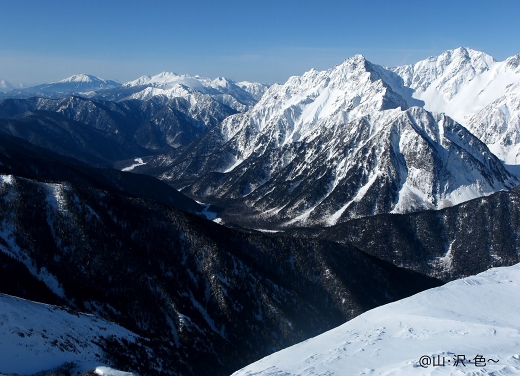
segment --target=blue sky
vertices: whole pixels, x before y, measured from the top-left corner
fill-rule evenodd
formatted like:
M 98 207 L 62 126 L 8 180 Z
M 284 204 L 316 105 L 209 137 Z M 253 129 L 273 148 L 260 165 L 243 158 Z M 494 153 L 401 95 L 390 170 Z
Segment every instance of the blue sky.
M 520 52 L 520 28 L 518 22 L 520 0 L 485 1 L 475 0 L 425 1 L 371 0 L 360 1 L 254 0 L 229 1 L 99 0 L 0 0 L 0 78 L 32 84 L 55 81 L 77 73 L 86 73 L 123 82 L 145 75 L 151 75 L 166 71 L 211 77 L 223 76 L 238 80 L 258 81 L 267 83 L 284 82 L 290 75 L 299 75 L 312 68 L 320 70 L 330 68 L 358 52 L 374 63 L 391 66 L 414 62 L 456 47 L 465 46 L 483 51 L 501 60 Z

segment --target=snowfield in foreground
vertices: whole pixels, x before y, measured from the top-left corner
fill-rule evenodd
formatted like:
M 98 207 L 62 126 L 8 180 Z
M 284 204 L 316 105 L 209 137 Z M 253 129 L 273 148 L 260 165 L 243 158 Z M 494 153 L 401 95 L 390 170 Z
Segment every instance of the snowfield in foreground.
M 114 336 L 134 342 L 136 338 L 135 334 L 111 322 L 89 315 L 70 312 L 55 306 L 29 301 L 4 294 L 0 294 L 0 374 L 30 374 L 55 368 L 67 362 L 76 363 L 79 371 L 94 370 L 98 375 L 113 376 L 131 375 L 106 367 L 106 363 L 103 358 L 104 352 L 99 345 L 103 338 Z
M 451 282 L 441 287 L 428 290 L 403 300 L 373 309 L 335 329 L 267 357 L 236 372 L 234 376 L 356 375 L 520 375 L 520 264 L 510 267 L 494 268 L 478 275 Z

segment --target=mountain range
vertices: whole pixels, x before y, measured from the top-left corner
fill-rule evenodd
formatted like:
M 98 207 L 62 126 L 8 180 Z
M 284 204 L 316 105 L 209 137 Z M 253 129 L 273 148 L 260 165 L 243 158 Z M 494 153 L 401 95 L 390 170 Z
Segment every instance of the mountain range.
M 10 85 L 3 90 L 7 92 L 2 96 L 5 98 L 27 98 L 33 96 L 37 96 L 58 98 L 65 95 L 78 94 L 89 95 L 89 94 L 98 90 L 108 89 L 120 86 L 120 84 L 114 81 L 102 79 L 91 75 L 83 74 L 77 74 L 67 78 L 53 83 L 43 84 L 35 86 L 19 88 L 17 89 L 11 85 Z
M 54 360 L 52 352 L 23 352 L 24 356 L 41 361 L 42 366 L 59 365 L 58 361 L 94 361 L 99 354 L 99 362 L 143 374 L 200 375 L 205 374 L 226 375 L 258 358 L 334 327 L 366 310 L 440 284 L 438 280 L 398 267 L 351 247 L 325 241 L 248 233 L 223 227 L 196 215 L 198 207 L 172 189 L 160 195 L 156 187 L 165 183 L 136 181 L 137 175 L 126 172 L 99 174 L 49 151 L 35 155 L 37 148 L 25 146 L 13 137 L 8 145 L 4 140 L 0 190 L 2 221 L 0 229 L 1 286 L 4 293 L 85 313 L 116 323 L 132 333 L 123 335 L 111 334 L 117 328 L 97 333 L 96 347 L 86 344 L 73 333 L 66 339 L 50 326 L 44 336 L 56 339 L 58 348 L 68 353 Z M 51 341 L 43 337 L 41 327 L 9 321 L 18 334 L 20 347 L 29 346 L 43 348 Z M 13 352 L 5 352 L 0 357 L 3 372 L 22 372 L 20 366 L 1 359 Z M 61 311 L 54 310 L 57 323 L 62 319 Z M 140 188 L 132 188 L 132 184 L 141 183 Z M 186 213 L 194 206 L 195 214 Z
M 325 71 L 311 70 L 282 84 L 268 85 L 163 72 L 121 84 L 87 75 L 76 75 L 62 81 L 1 93 L 0 107 L 0 308 L 5 351 L 0 354 L 0 373 L 36 373 L 113 372 L 106 366 L 142 375 L 228 375 L 254 361 L 349 321 L 345 330 L 323 336 L 331 344 L 342 335 L 347 342 L 330 357 L 322 355 L 313 341 L 294 347 L 307 368 L 283 353 L 238 374 L 311 374 L 345 367 L 346 358 L 383 372 L 419 372 L 415 351 L 392 365 L 386 361 L 398 338 L 443 338 L 449 343 L 456 343 L 452 318 L 458 314 L 480 348 L 505 359 L 496 372 L 518 371 L 514 351 L 498 351 L 496 345 L 480 345 L 484 337 L 477 327 L 495 328 L 483 316 L 471 321 L 464 286 L 483 286 L 472 293 L 498 297 L 505 316 L 488 316 L 510 329 L 499 329 L 498 342 L 516 328 L 507 317 L 512 304 L 501 297 L 516 286 L 516 268 L 453 282 L 487 270 L 520 262 L 519 204 L 520 86 L 519 56 L 498 62 L 485 53 L 460 47 L 408 66 L 390 68 L 374 64 L 358 54 Z M 443 302 L 436 314 L 437 332 L 428 326 L 424 317 L 437 298 Z M 431 290 L 403 301 L 362 313 L 448 282 L 445 290 Z M 392 322 L 372 319 L 402 317 L 404 330 Z M 406 321 L 408 313 L 423 307 L 412 321 Z M 451 350 L 443 347 L 438 355 L 451 356 Z M 450 307 L 458 308 L 451 315 L 441 313 Z M 353 365 L 352 372 L 370 372 Z M 371 360 L 355 354 L 364 350 Z
M 312 70 L 299 77 L 292 77 L 283 85 L 273 85 L 250 111 L 228 117 L 184 151 L 153 157 L 137 170 L 153 174 L 201 200 L 225 207 L 231 207 L 250 226 L 332 225 L 349 219 L 383 213 L 402 213 L 430 209 L 439 209 L 518 185 L 518 178 L 511 175 L 483 142 L 450 117 L 426 110 L 400 76 L 357 55 L 327 71 L 319 72 Z M 224 217 L 235 222 L 235 213 L 231 212 Z

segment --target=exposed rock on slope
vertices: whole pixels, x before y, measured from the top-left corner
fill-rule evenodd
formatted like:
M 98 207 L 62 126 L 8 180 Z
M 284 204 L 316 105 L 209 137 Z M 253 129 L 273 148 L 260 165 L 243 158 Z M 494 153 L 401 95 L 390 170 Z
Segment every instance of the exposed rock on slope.
M 229 117 L 194 144 L 181 156 L 159 156 L 150 162 L 156 169 L 144 168 L 196 197 L 225 206 L 237 205 L 252 211 L 249 216 L 239 215 L 249 226 L 282 225 L 330 225 L 353 218 L 391 212 L 407 212 L 428 209 L 437 209 L 515 186 L 519 182 L 507 172 L 496 157 L 490 153 L 486 146 L 464 128 L 446 116 L 430 113 L 419 107 L 407 108 L 414 98 L 401 96 L 392 87 L 406 95 L 406 89 L 397 87 L 398 77 L 358 55 L 325 72 L 310 71 L 300 77 L 292 77 L 286 84 L 272 86 L 253 109 L 246 113 Z
M 3 174 L 0 186 L 0 209 L 3 215 L 0 232 L 0 251 L 13 262 L 26 268 L 32 276 L 26 283 L 42 282 L 66 306 L 111 320 L 145 338 L 134 347 L 115 338 L 105 346 L 106 355 L 115 368 L 151 375 L 163 372 L 174 375 L 224 375 L 271 352 L 324 331 L 374 306 L 407 296 L 439 282 L 403 270 L 355 249 L 321 241 L 247 234 L 231 230 L 156 202 L 64 182 L 42 182 Z M 27 290 L 23 285 L 10 289 L 20 295 Z
M 505 192 L 499 192 L 489 196 L 472 200 L 456 206 L 437 211 L 428 211 L 406 214 L 387 214 L 353 220 L 325 229 L 295 229 L 293 235 L 319 237 L 348 245 L 353 245 L 368 253 L 403 267 L 448 281 L 479 273 L 496 266 L 508 266 L 520 262 L 520 188 Z
M 424 101 L 427 110 L 445 113 L 466 127 L 492 150 L 501 160 L 510 165 L 520 165 L 520 120 L 518 114 L 520 110 L 520 55 L 513 56 L 500 63 L 484 53 L 467 48 L 446 51 L 438 57 L 431 57 L 415 64 L 391 69 L 402 77 L 404 87 L 414 90 L 413 97 Z

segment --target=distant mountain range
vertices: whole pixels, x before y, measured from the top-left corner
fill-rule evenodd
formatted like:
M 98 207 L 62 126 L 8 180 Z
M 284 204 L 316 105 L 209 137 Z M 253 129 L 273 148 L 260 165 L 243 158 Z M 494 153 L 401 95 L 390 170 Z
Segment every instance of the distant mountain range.
M 387 69 L 356 55 L 325 71 L 312 70 L 275 86 L 163 72 L 121 84 L 87 75 L 76 75 L 62 81 L 0 93 L 0 310 L 0 329 L 11 346 L 0 351 L 0 373 L 31 373 L 65 367 L 69 373 L 108 366 L 142 375 L 227 375 L 271 353 L 329 330 L 371 309 L 456 279 L 520 262 L 519 152 L 520 148 L 520 76 L 518 55 L 499 63 L 487 54 L 463 47 L 411 65 Z M 406 321 L 402 329 L 383 317 L 403 317 L 415 308 L 413 300 L 402 311 L 384 308 L 367 314 L 368 323 L 339 333 L 349 342 L 333 349 L 334 355 L 311 357 L 317 346 L 298 345 L 296 354 L 323 373 L 363 350 L 376 359 L 373 345 L 380 342 L 399 348 L 380 326 L 388 326 L 392 338 L 454 338 L 449 316 L 436 316 L 442 328 L 434 332 L 422 319 Z M 253 365 L 250 372 L 299 373 L 303 363 L 285 362 L 282 355 L 267 366 Z M 373 369 L 400 372 L 416 363 L 413 354 L 397 363 L 375 362 Z M 514 356 L 491 345 L 483 348 L 506 358 L 508 367 L 516 367 Z M 489 274 L 465 281 L 488 286 L 499 280 Z M 473 336 L 478 325 L 489 325 L 480 319 L 466 324 Z M 491 317 L 515 331 L 507 317 Z M 485 297 L 503 293 L 502 289 L 484 289 Z M 431 308 L 436 289 L 422 301 Z M 13 346 L 20 347 L 20 362 L 15 362 Z M 514 272 L 504 272 L 504 280 L 517 280 Z M 459 317 L 469 320 L 467 311 L 459 310 Z M 352 367 L 354 373 L 369 371 Z
M 7 92 L 13 90 L 17 88 L 22 88 L 23 86 L 21 83 L 17 84 L 13 84 L 3 79 L 0 79 L 0 96 L 2 92 Z
M 3 90 L 8 92 L 3 95 L 4 98 L 26 98 L 34 96 L 57 98 L 67 95 L 76 94 L 83 94 L 88 95 L 94 91 L 108 89 L 122 85 L 114 81 L 106 80 L 90 75 L 82 74 L 77 74 L 57 82 L 29 87 L 15 89 L 12 85 L 7 89 L 11 89 L 11 91 Z
M 186 97 L 194 93 L 203 94 L 237 111 L 242 112 L 246 110 L 255 103 L 263 94 L 268 86 L 258 83 L 245 81 L 237 83 L 225 78 L 210 79 L 197 76 L 181 75 L 168 72 L 164 72 L 154 76 L 144 76 L 132 81 L 122 84 L 90 75 L 80 74 L 72 76 L 57 82 L 18 89 L 4 80 L 0 81 L 0 89 L 6 92 L 0 98 L 28 98 L 34 96 L 48 98 L 61 98 L 68 95 L 79 95 L 85 97 L 95 97 L 99 99 L 115 100 L 138 99 L 145 100 L 154 97 L 161 97 L 167 100 L 182 97 Z
M 36 121 L 60 128 L 61 137 L 72 130 L 70 120 L 86 124 L 75 128 L 106 132 L 96 136 L 84 134 L 81 148 L 54 150 L 93 163 L 126 167 L 137 158 L 145 158 L 133 171 L 150 174 L 170 183 L 196 198 L 222 207 L 224 220 L 252 227 L 279 227 L 331 225 L 355 218 L 384 213 L 402 213 L 447 207 L 518 185 L 516 155 L 520 149 L 519 118 L 520 72 L 518 55 L 497 63 L 490 55 L 467 48 L 458 48 L 413 64 L 389 69 L 372 63 L 358 55 L 325 72 L 310 71 L 300 77 L 292 77 L 285 84 L 269 87 L 256 83 L 234 81 L 224 78 L 211 79 L 165 72 L 155 76 L 144 76 L 121 85 L 86 75 L 76 75 L 56 83 L 23 89 L 24 93 L 38 92 L 64 98 L 2 102 L 0 110 L 4 131 L 47 147 L 51 144 Z M 66 99 L 66 90 L 89 98 Z

